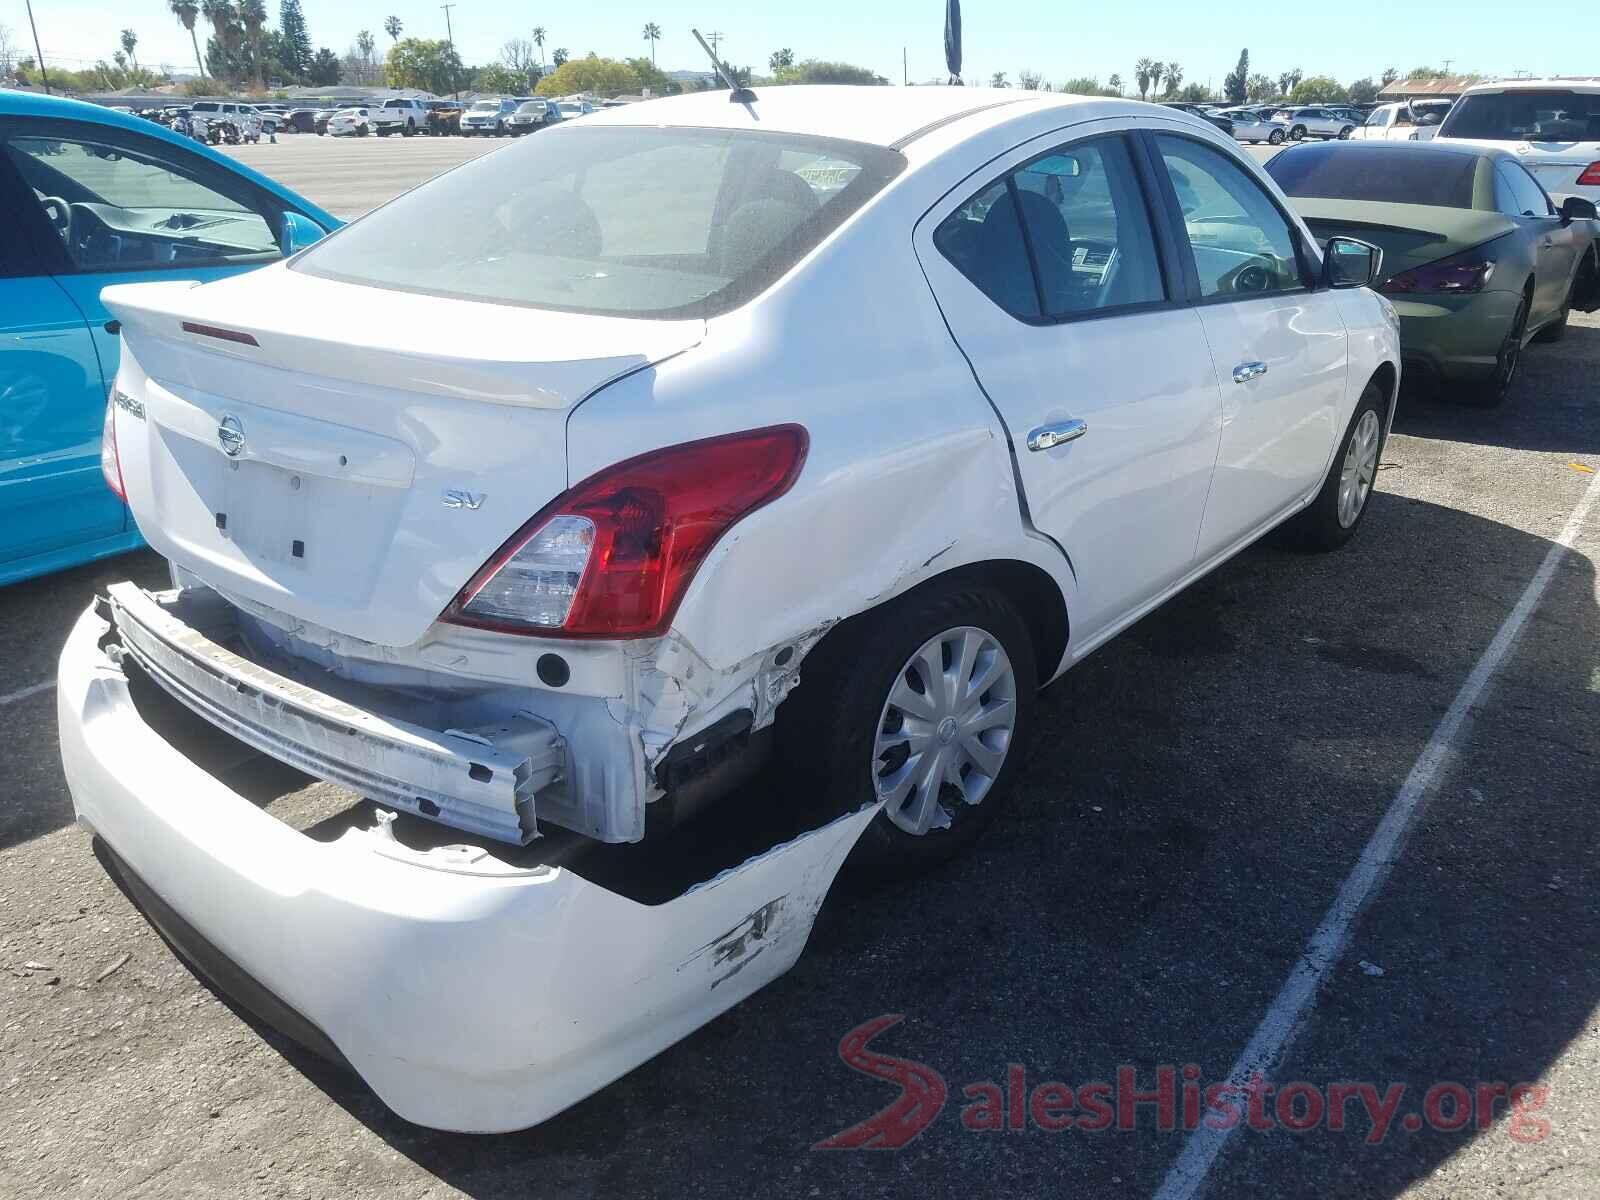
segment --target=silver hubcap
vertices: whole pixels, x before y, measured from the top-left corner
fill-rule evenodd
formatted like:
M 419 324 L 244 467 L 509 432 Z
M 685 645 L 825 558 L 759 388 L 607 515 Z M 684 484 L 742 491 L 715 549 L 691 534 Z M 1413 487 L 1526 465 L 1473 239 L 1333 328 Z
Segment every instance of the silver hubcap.
M 1001 771 L 1012 741 L 1016 718 L 1016 682 L 1013 667 L 999 641 L 981 629 L 960 626 L 929 639 L 902 667 L 880 716 L 872 766 L 873 781 L 890 821 L 913 836 L 949 826 L 962 805 L 980 804 Z
M 1376 412 L 1370 409 L 1363 413 L 1352 434 L 1342 466 L 1338 498 L 1338 518 L 1343 529 L 1352 526 L 1363 509 L 1371 490 L 1378 461 L 1380 433 L 1380 423 Z

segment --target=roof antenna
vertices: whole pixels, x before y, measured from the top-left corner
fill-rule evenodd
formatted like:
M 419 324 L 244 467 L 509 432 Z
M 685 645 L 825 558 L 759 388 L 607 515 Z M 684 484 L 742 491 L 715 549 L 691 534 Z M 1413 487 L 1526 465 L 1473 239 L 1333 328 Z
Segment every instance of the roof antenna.
M 751 104 L 759 98 L 749 87 L 741 86 L 712 50 L 698 30 L 692 28 L 691 32 L 710 58 L 717 74 L 730 90 L 730 103 Z

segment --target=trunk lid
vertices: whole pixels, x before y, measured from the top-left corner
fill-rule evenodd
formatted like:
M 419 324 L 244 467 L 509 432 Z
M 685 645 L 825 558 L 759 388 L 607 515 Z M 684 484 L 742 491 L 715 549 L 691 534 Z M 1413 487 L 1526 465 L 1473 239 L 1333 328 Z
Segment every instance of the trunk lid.
M 1524 141 L 1446 137 L 1440 140 L 1458 144 L 1513 151 L 1520 163 L 1529 170 L 1548 192 L 1590 195 L 1598 190 L 1591 186 L 1579 187 L 1576 182 L 1588 166 L 1600 160 L 1600 140 L 1582 140 L 1560 141 L 1548 140 Z
M 398 647 L 416 642 L 463 584 L 519 526 L 568 486 L 565 424 L 570 410 L 604 384 L 690 348 L 703 337 L 704 322 L 605 318 L 381 290 L 275 268 L 201 287 L 187 281 L 108 287 L 102 300 L 121 323 L 126 350 L 121 384 L 142 412 L 119 405 L 116 439 L 130 508 L 151 546 L 223 592 L 365 641 Z
M 1293 203 L 1315 235 L 1323 240 L 1336 235 L 1349 236 L 1378 246 L 1384 253 L 1377 285 L 1399 273 L 1487 242 L 1516 230 L 1515 220 L 1500 213 L 1435 206 L 1296 198 Z

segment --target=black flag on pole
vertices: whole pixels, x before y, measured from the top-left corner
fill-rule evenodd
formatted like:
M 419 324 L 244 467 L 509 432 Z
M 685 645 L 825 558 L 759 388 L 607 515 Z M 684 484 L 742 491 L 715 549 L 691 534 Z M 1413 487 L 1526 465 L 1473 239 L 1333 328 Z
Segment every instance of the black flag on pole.
M 962 41 L 961 13 L 959 0 L 947 0 L 944 37 L 946 62 L 950 77 L 949 82 L 954 85 L 961 85 Z

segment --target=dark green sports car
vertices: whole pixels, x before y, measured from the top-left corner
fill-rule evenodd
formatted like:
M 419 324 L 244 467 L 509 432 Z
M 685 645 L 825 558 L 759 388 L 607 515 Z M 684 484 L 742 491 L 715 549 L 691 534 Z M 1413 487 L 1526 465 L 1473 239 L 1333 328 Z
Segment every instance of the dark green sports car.
M 1506 399 L 1524 346 L 1531 340 L 1554 340 L 1563 335 L 1570 310 L 1591 311 L 1600 306 L 1600 259 L 1597 255 L 1595 205 L 1580 197 L 1550 197 L 1512 153 L 1499 149 L 1426 142 L 1371 142 L 1300 145 L 1277 154 L 1265 166 L 1319 239 L 1343 234 L 1379 246 L 1384 256 L 1375 286 L 1392 300 L 1400 316 L 1403 364 L 1409 378 L 1436 383 L 1445 396 L 1476 404 L 1496 404 Z

